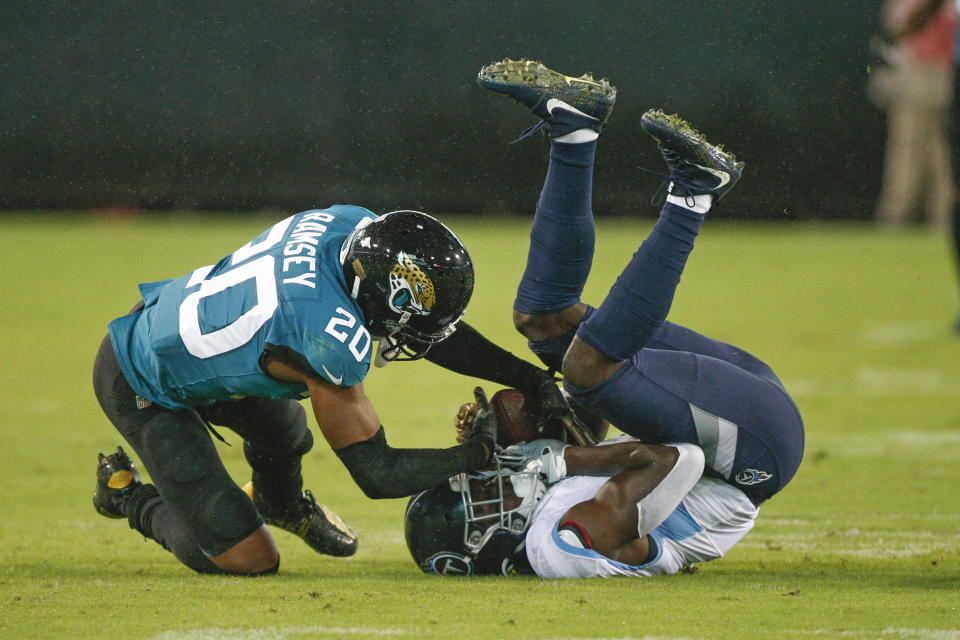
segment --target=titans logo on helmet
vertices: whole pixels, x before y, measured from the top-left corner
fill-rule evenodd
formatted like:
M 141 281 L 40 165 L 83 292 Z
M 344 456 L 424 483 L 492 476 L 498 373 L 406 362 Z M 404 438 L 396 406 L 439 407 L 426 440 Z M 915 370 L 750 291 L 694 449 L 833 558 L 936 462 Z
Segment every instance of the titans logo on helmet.
M 392 267 L 389 277 L 390 290 L 389 305 L 393 311 L 400 313 L 406 312 L 421 315 L 428 315 L 435 302 L 435 289 L 431 280 L 413 260 L 402 251 L 397 254 L 397 263 Z
M 743 485 L 754 485 L 765 481 L 771 478 L 771 474 L 761 470 L 747 469 L 738 473 L 735 478 L 737 483 Z
M 444 575 L 469 576 L 473 574 L 473 565 L 469 557 L 457 553 L 444 551 L 433 555 L 423 561 L 421 568 L 424 572 L 435 574 Z

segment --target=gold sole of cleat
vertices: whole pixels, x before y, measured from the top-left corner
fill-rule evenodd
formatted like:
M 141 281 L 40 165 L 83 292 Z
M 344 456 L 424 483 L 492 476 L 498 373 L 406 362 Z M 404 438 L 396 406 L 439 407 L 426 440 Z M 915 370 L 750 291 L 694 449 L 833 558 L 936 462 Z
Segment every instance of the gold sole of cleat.
M 706 137 L 685 120 L 676 114 L 668 114 L 661 110 L 657 109 L 655 110 L 650 110 L 643 114 L 642 119 L 657 122 L 676 130 L 683 136 L 696 142 L 712 148 L 720 155 L 732 163 L 737 163 L 736 158 L 734 154 L 723 149 L 722 145 L 714 145 L 709 142 Z
M 328 521 L 343 533 L 354 539 L 355 535 L 338 515 L 330 509 L 324 505 L 318 505 L 321 510 L 326 517 Z
M 481 69 L 480 77 L 505 84 L 525 84 L 544 87 L 550 87 L 564 85 L 572 87 L 581 85 L 583 93 L 606 96 L 617 91 L 607 79 L 595 80 L 590 72 L 580 77 L 571 77 L 552 70 L 547 67 L 540 62 L 525 59 L 513 60 L 508 58 L 500 62 L 494 63 Z
M 134 479 L 133 473 L 128 470 L 120 470 L 112 474 L 107 483 L 107 486 L 112 489 L 122 489 L 128 487 Z

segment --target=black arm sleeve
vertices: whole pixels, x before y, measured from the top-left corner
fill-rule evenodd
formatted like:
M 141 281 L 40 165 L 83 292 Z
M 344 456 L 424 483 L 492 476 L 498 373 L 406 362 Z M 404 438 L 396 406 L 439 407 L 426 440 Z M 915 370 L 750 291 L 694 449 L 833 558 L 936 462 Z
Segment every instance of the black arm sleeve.
M 452 335 L 443 341 L 431 347 L 425 356 L 426 359 L 447 369 L 463 375 L 479 378 L 532 393 L 544 379 L 544 372 L 538 367 L 519 358 L 491 342 L 469 325 L 461 321 Z
M 432 487 L 458 473 L 479 468 L 485 465 L 488 455 L 480 439 L 471 439 L 467 443 L 446 449 L 393 449 L 387 443 L 382 426 L 375 436 L 366 441 L 358 442 L 336 451 L 336 453 L 366 496 L 374 499 L 406 497 Z

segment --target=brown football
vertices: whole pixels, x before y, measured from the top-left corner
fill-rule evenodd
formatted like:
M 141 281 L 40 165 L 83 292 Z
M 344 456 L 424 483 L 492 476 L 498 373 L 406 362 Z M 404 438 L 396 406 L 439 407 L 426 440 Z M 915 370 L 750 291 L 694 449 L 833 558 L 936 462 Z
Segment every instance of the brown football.
M 490 400 L 491 407 L 497 417 L 498 429 L 497 443 L 504 447 L 521 442 L 526 442 L 540 438 L 561 438 L 561 433 L 559 428 L 548 429 L 549 433 L 542 433 L 537 430 L 537 423 L 539 407 L 535 398 L 528 396 L 516 389 L 504 389 L 495 393 Z
M 563 426 L 557 422 L 549 424 L 542 433 L 537 430 L 539 404 L 535 398 L 515 389 L 504 389 L 495 393 L 490 400 L 491 407 L 497 417 L 498 427 L 498 444 L 504 447 L 541 438 L 551 438 L 569 442 Z M 601 441 L 605 438 L 610 424 L 597 415 L 585 410 L 574 402 L 570 400 L 570 406 L 593 434 L 596 441 Z

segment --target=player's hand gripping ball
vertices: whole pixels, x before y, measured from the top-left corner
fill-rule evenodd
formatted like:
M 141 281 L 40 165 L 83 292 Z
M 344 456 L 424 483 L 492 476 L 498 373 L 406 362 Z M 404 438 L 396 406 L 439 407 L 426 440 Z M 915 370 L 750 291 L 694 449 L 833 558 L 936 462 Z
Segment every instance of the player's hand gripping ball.
M 491 408 L 496 417 L 498 427 L 497 444 L 504 447 L 541 438 L 562 438 L 562 429 L 559 425 L 548 426 L 549 433 L 538 431 L 538 423 L 540 412 L 537 400 L 516 389 L 503 389 L 494 394 L 490 401 Z M 469 402 L 461 405 L 455 420 L 455 427 L 457 431 L 457 443 L 463 443 L 471 430 L 478 409 L 475 402 Z

